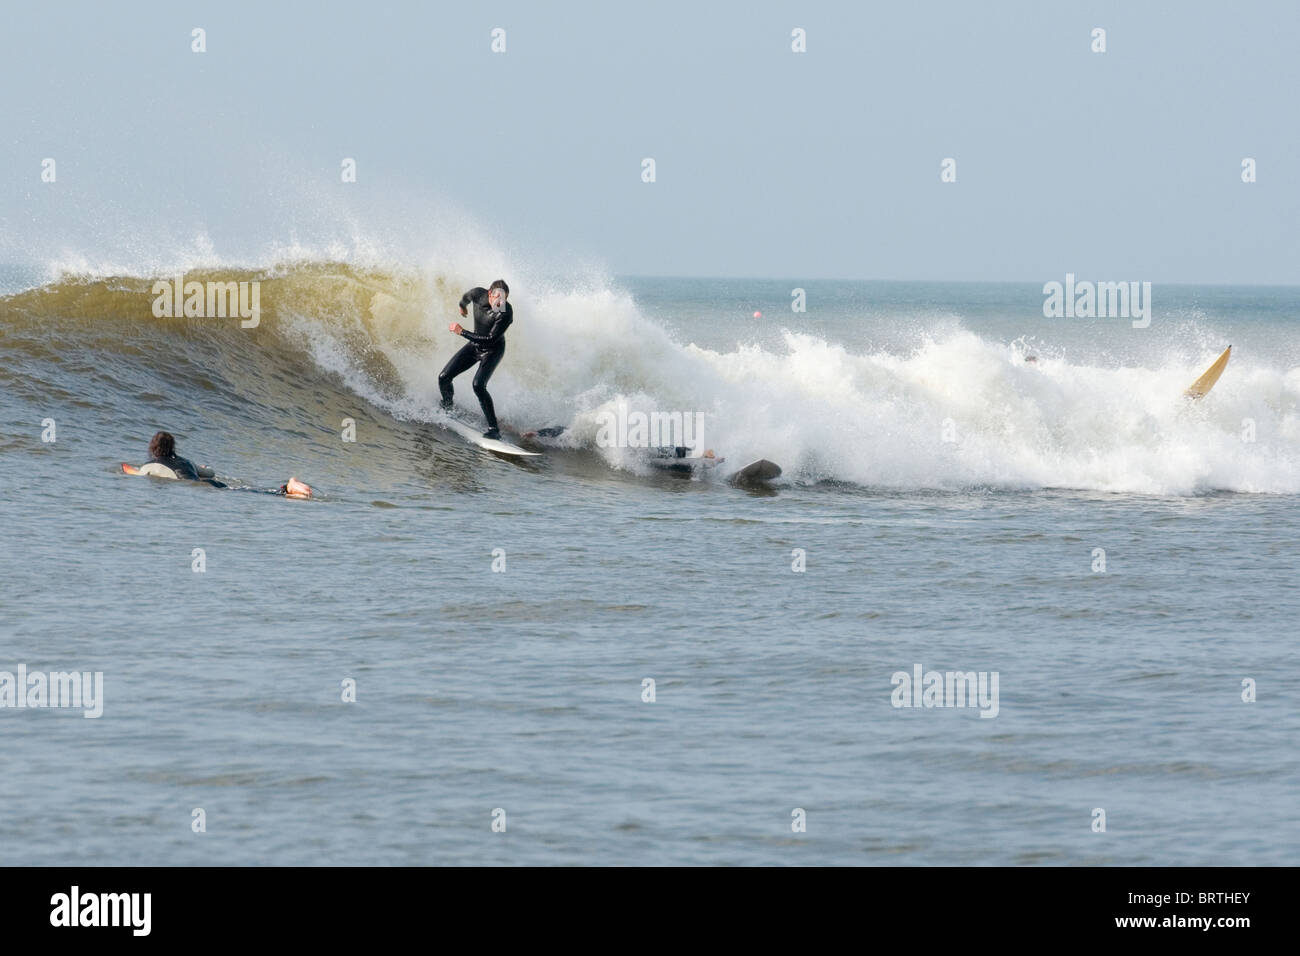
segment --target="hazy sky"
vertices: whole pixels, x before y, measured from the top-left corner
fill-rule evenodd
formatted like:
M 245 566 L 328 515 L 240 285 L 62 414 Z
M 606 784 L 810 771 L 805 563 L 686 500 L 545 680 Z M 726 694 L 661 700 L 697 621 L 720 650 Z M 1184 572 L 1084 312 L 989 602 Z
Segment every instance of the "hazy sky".
M 425 211 L 437 206 L 460 210 L 502 249 L 555 262 L 595 261 L 620 274 L 963 279 L 1049 281 L 1071 271 L 1087 279 L 1300 284 L 1300 2 L 790 2 L 246 3 L 212 2 L 9 4 L 0 41 L 5 147 L 0 159 L 0 258 L 76 253 L 112 259 L 203 234 L 223 255 L 247 255 L 269 242 L 312 239 L 330 217 L 401 232 L 418 247 L 422 230 L 455 230 Z M 341 158 L 357 159 L 358 183 L 340 183 Z M 205 28 L 208 52 L 192 54 L 190 30 Z M 940 183 L 940 162 L 957 160 L 957 183 Z M 1258 161 L 1258 183 L 1240 181 L 1244 157 Z M 791 30 L 807 30 L 807 53 L 791 53 Z M 41 160 L 57 161 L 57 183 L 41 183 Z M 1106 29 L 1107 53 L 1091 52 L 1093 27 Z M 657 182 L 640 181 L 645 156 L 657 161 Z M 506 53 L 489 49 L 496 27 L 506 30 Z

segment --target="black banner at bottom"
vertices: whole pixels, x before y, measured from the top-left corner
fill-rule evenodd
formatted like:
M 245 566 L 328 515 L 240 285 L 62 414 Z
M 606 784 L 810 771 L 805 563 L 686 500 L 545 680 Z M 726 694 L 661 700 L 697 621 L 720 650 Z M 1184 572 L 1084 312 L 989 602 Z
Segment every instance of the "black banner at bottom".
M 606 945 L 665 946 L 690 924 L 690 944 L 712 931 L 735 944 L 747 937 L 846 931 L 857 936 L 905 943 L 1043 940 L 1045 932 L 1069 940 L 1102 937 L 1185 943 L 1197 937 L 1221 945 L 1270 937 L 1289 921 L 1281 913 L 1295 875 L 1291 869 L 1188 868 L 1184 869 L 850 869 L 698 872 L 679 869 L 550 870 L 498 869 L 194 868 L 12 868 L 0 870 L 0 913 L 7 946 L 26 939 L 44 943 L 75 935 L 75 942 L 154 940 L 210 943 L 291 940 L 297 945 L 318 942 L 335 945 L 431 930 L 466 929 L 496 943 L 515 934 L 530 940 L 593 937 Z

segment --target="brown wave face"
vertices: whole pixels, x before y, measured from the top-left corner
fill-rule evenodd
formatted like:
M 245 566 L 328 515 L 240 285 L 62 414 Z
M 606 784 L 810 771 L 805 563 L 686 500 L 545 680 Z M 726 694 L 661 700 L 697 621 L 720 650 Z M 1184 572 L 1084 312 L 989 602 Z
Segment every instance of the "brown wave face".
M 382 442 L 394 425 L 389 416 L 359 396 L 336 371 L 323 368 L 313 353 L 324 344 L 379 398 L 399 399 L 404 387 L 389 356 L 430 354 L 431 313 L 452 311 L 459 293 L 444 279 L 318 261 L 258 270 L 192 270 L 183 275 L 181 302 L 176 302 L 175 276 L 64 277 L 52 283 L 0 299 L 0 389 L 29 415 L 54 418 L 112 448 L 141 449 L 154 430 L 164 428 L 200 441 L 285 457 L 306 444 L 328 442 L 335 453 L 344 418 L 356 420 L 361 433 Z

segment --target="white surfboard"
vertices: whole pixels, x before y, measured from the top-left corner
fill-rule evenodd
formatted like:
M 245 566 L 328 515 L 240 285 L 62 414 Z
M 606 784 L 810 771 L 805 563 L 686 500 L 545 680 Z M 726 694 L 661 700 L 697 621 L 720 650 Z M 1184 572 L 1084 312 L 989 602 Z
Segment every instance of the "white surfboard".
M 499 454 L 517 457 L 541 457 L 540 453 L 532 452 L 498 439 L 485 438 L 478 429 L 451 418 L 446 418 L 441 423 L 446 427 L 472 443 L 486 450 Z

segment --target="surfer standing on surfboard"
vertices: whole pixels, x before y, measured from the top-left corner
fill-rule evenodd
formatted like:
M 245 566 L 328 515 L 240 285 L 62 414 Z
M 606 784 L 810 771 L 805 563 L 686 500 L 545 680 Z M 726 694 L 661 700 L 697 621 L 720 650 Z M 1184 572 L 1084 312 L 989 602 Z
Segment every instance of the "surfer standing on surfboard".
M 507 301 L 509 290 L 505 280 L 497 280 L 487 289 L 476 287 L 466 292 L 458 303 L 461 316 L 467 316 L 467 304 L 473 303 L 475 328 L 472 333 L 453 321 L 449 327 L 451 332 L 470 340 L 451 359 L 438 376 L 442 409 L 450 411 L 453 406 L 453 379 L 477 363 L 479 367 L 473 379 L 473 390 L 479 401 L 488 426 L 482 437 L 489 439 L 500 439 L 500 434 L 493 401 L 485 386 L 505 353 L 505 331 L 513 321 L 512 307 Z

